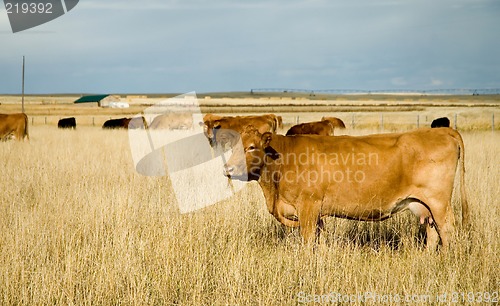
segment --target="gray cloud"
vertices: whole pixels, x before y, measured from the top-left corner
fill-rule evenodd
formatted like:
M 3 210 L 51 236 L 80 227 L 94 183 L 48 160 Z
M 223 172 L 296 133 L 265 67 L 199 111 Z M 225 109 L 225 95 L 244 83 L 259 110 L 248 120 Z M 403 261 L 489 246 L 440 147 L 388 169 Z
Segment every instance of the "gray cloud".
M 315 89 L 343 88 L 386 89 L 429 89 L 445 87 L 470 88 L 500 87 L 500 61 L 496 54 L 500 44 L 497 38 L 500 8 L 497 1 L 375 1 L 361 0 L 342 3 L 329 1 L 197 1 L 82 1 L 69 13 L 49 23 L 25 32 L 12 34 L 4 11 L 0 11 L 0 38 L 2 45 L 0 56 L 0 92 L 11 93 L 19 92 L 20 64 L 22 54 L 27 56 L 27 92 L 168 92 L 247 90 L 256 87 L 281 87 Z

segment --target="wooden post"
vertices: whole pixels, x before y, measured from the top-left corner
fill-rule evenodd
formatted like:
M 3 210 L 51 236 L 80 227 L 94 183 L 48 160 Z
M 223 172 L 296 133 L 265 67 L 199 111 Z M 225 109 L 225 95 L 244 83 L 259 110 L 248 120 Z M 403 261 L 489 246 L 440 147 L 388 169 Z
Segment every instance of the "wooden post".
M 456 131 L 457 127 L 457 115 L 455 112 L 454 117 L 454 128 Z
M 496 130 L 495 129 L 495 117 L 493 112 L 492 114 L 492 131 Z
M 384 129 L 384 118 L 383 114 L 381 114 L 380 121 L 380 131 L 383 131 Z
M 352 115 L 352 120 L 351 125 L 352 123 L 352 128 L 354 131 L 355 127 L 355 121 L 354 112 Z
M 419 114 L 417 114 L 417 130 L 419 127 Z

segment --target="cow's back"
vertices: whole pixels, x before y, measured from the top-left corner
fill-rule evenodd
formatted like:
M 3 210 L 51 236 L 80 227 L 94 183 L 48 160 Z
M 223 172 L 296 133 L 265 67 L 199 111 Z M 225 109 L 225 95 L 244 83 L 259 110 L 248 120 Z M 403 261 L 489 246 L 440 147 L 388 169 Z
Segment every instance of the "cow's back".
M 316 122 L 311 122 L 299 124 L 292 127 L 288 130 L 286 134 L 287 136 L 300 135 L 314 135 L 329 136 L 333 136 L 333 127 L 329 121 L 318 121 Z

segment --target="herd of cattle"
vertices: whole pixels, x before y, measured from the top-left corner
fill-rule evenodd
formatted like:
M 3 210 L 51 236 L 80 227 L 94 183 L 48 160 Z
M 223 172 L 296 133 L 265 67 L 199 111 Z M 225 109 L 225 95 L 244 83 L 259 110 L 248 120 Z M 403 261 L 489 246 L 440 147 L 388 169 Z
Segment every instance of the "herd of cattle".
M 283 135 L 278 133 L 282 126 L 282 117 L 272 114 L 253 116 L 225 116 L 206 114 L 200 124 L 212 148 L 232 146 L 231 156 L 220 171 L 229 179 L 258 182 L 263 192 L 269 212 L 283 225 L 299 228 L 304 241 L 311 242 L 318 238 L 323 226 L 323 218 L 329 216 L 368 221 L 384 220 L 405 209 L 409 209 L 420 219 L 420 229 L 426 233 L 428 246 L 448 247 L 454 224 L 454 216 L 451 206 L 451 199 L 457 167 L 460 175 L 462 210 L 462 224 L 468 225 L 468 206 L 465 191 L 464 145 L 460 134 L 449 126 L 449 118 L 440 118 L 433 121 L 431 127 L 402 133 L 380 134 L 361 136 L 334 136 L 334 129 L 345 128 L 345 124 L 339 118 L 323 117 L 320 121 L 304 123 L 293 126 Z M 158 129 L 188 129 L 193 126 L 193 117 L 172 113 L 155 117 L 150 123 L 143 117 L 112 119 L 103 124 L 102 129 L 124 128 L 133 129 L 145 128 Z M 0 140 L 14 139 L 21 140 L 28 136 L 28 120 L 25 114 L 0 115 Z M 59 121 L 58 128 L 76 128 L 76 118 L 64 118 Z
M 203 125 L 205 128 L 205 132 L 212 144 L 214 137 L 212 133 L 212 129 L 231 129 L 240 125 L 244 126 L 252 124 L 258 128 L 260 132 L 272 131 L 275 132 L 282 127 L 282 118 L 273 114 L 269 114 L 260 116 L 241 116 L 231 117 L 208 114 L 204 116 Z M 169 113 L 155 117 L 153 121 L 149 124 L 144 117 L 110 119 L 104 122 L 102 129 L 137 129 L 141 128 L 160 129 L 190 129 L 193 125 L 192 116 L 185 114 Z M 29 140 L 28 128 L 28 117 L 23 113 L 16 114 L 0 114 L 0 140 L 4 141 L 12 139 L 16 139 L 20 141 L 26 138 Z M 324 117 L 319 121 L 302 123 L 293 126 L 286 132 L 286 136 L 303 134 L 333 136 L 336 128 L 344 129 L 345 125 L 343 121 L 334 117 Z M 58 121 L 58 128 L 65 129 L 76 129 L 77 123 L 74 117 L 63 118 Z M 432 128 L 441 127 L 450 127 L 450 120 L 445 117 L 434 119 L 431 125 Z

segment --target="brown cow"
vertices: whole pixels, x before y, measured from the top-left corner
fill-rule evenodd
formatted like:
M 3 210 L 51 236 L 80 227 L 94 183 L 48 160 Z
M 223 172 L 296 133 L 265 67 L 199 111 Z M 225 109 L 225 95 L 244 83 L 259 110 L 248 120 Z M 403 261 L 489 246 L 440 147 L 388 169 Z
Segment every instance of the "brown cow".
M 305 134 L 327 136 L 334 136 L 334 130 L 336 127 L 341 128 L 345 128 L 343 121 L 335 117 L 323 117 L 321 121 L 317 121 L 304 123 L 293 126 L 287 131 L 286 136 L 301 135 Z
M 24 140 L 25 136 L 29 142 L 28 125 L 28 118 L 26 114 L 22 113 L 17 113 L 15 114 L 0 114 L 0 140 L 5 141 L 14 138 L 19 141 Z
M 334 117 L 322 117 L 322 119 L 320 120 L 324 121 L 326 120 L 331 122 L 331 123 L 334 128 L 338 128 L 345 129 L 346 127 L 344 123 L 341 119 Z
M 460 160 L 460 176 L 463 225 L 468 223 L 468 206 L 465 191 L 464 145 L 460 134 L 452 129 L 420 129 L 412 132 L 363 136 L 342 136 L 332 137 L 309 135 L 290 137 L 268 133 L 262 134 L 250 126 L 241 135 L 242 146 L 234 146 L 233 152 L 224 169 L 224 174 L 229 178 L 248 181 L 257 180 L 263 191 L 269 212 L 284 225 L 295 227 L 299 226 L 304 241 L 311 242 L 323 226 L 322 217 L 332 216 L 365 221 L 385 220 L 401 210 L 409 209 L 420 218 L 420 223 L 427 233 L 427 245 L 437 245 L 440 237 L 443 248 L 448 247 L 454 226 L 454 217 L 451 205 L 451 200 L 457 166 Z
M 258 129 L 260 133 L 270 132 L 275 133 L 281 124 L 281 116 L 277 116 L 273 114 L 268 114 L 256 116 L 257 115 L 249 116 L 221 116 L 210 114 L 208 114 L 203 117 L 204 122 L 199 124 L 204 126 L 204 132 L 212 147 L 218 144 L 223 146 L 227 143 L 231 141 L 229 136 L 233 133 L 225 133 L 231 130 L 238 132 L 242 132 L 246 127 L 251 125 Z

